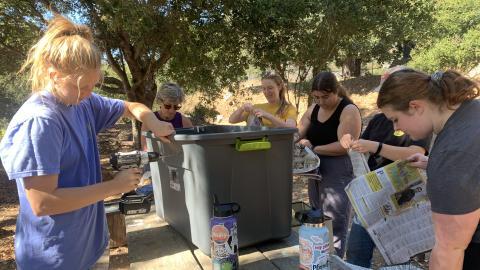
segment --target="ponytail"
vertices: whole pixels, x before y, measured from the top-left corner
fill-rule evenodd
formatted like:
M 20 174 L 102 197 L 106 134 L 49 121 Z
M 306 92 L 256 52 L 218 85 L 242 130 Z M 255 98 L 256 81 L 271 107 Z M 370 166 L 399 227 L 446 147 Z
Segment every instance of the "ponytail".
M 81 75 L 88 70 L 95 69 L 99 69 L 101 65 L 101 52 L 93 42 L 93 36 L 91 31 L 87 26 L 75 24 L 66 18 L 60 15 L 56 15 L 49 23 L 47 30 L 41 38 L 29 51 L 27 59 L 20 69 L 19 73 L 23 72 L 30 68 L 30 74 L 29 79 L 32 85 L 32 91 L 35 92 L 45 89 L 49 82 L 48 68 L 52 67 L 67 75 Z

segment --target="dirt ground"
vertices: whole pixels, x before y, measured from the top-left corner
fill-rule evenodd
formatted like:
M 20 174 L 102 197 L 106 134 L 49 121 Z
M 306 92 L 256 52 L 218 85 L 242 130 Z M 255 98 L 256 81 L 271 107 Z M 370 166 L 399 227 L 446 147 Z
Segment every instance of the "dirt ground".
M 7 180 L 5 173 L 0 165 L 0 269 L 15 269 L 14 250 L 13 244 L 14 240 L 16 219 L 18 212 L 18 197 L 15 182 Z M 111 179 L 113 173 L 108 168 L 108 156 L 112 153 L 121 150 L 123 151 L 132 149 L 132 145 L 130 131 L 130 126 L 121 121 L 114 127 L 99 135 L 98 141 L 99 141 L 102 166 L 103 170 L 103 179 Z M 348 87 L 352 93 L 351 97 L 360 109 L 364 120 L 364 126 L 375 112 L 377 112 L 375 103 L 377 94 L 369 91 L 379 83 L 379 76 L 370 76 L 372 77 L 360 78 L 344 82 L 344 85 Z M 215 124 L 226 124 L 229 116 L 234 110 L 244 102 L 261 103 L 266 101 L 261 93 L 252 93 L 249 91 L 244 91 L 244 95 L 233 95 L 227 92 L 224 93 L 223 97 L 216 101 L 216 110 L 220 113 L 215 120 Z M 111 249 L 110 256 L 110 269 L 128 269 L 129 264 L 128 257 L 128 246 L 119 248 Z M 296 179 L 294 191 L 295 200 L 302 200 L 306 201 L 306 186 L 302 184 L 302 180 Z M 191 111 L 198 102 L 198 97 L 194 96 L 188 98 L 181 110 L 185 112 Z M 380 265 L 384 262 L 377 252 L 374 256 L 374 263 L 376 266 Z M 301 116 L 306 109 L 306 102 L 302 102 L 299 109 Z M 244 85 L 246 86 L 258 85 L 258 81 L 251 81 Z

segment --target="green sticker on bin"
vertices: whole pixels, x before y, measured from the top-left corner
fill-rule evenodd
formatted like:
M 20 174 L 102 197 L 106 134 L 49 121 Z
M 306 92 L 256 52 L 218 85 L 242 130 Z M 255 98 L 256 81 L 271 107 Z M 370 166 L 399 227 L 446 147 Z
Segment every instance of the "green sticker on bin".
M 241 152 L 246 151 L 248 151 L 267 150 L 271 148 L 271 143 L 266 137 L 262 137 L 264 138 L 253 140 L 242 140 L 238 138 L 236 139 L 235 148 L 236 150 Z

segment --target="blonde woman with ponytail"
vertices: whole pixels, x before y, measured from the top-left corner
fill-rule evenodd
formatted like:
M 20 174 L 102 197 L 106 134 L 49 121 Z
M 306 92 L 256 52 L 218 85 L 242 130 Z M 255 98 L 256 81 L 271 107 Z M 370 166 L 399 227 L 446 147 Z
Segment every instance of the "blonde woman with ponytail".
M 258 124 L 269 127 L 296 127 L 297 112 L 294 106 L 289 103 L 286 99 L 287 89 L 280 75 L 273 72 L 267 72 L 262 78 L 261 82 L 263 93 L 267 99 L 267 103 L 253 105 L 250 103 L 245 103 L 230 116 L 229 121 L 232 124 L 246 121 L 248 125 L 252 125 L 252 118 L 258 119 Z
M 141 175 L 139 170 L 133 169 L 120 172 L 112 181 L 102 182 L 102 178 L 96 136 L 101 131 L 113 125 L 121 116 L 139 119 L 162 140 L 169 141 L 165 138 L 174 132 L 173 127 L 169 124 L 158 120 L 150 109 L 141 104 L 106 98 L 92 92 L 95 86 L 101 79 L 101 53 L 94 43 L 90 29 L 83 25 L 78 25 L 61 16 L 56 16 L 50 23 L 44 35 L 31 49 L 21 71 L 30 70 L 30 79 L 32 86 L 32 95 L 21 107 L 12 119 L 0 144 L 0 158 L 10 180 L 16 180 L 20 205 L 15 238 L 16 263 L 18 269 L 90 269 L 102 255 L 109 241 L 103 199 L 109 196 L 132 190 L 138 185 Z

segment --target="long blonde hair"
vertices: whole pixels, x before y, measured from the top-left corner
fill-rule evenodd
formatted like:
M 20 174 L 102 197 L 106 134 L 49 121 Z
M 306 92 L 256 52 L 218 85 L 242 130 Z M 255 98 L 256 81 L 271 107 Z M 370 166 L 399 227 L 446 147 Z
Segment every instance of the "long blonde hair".
M 264 80 L 271 80 L 280 88 L 279 93 L 280 105 L 278 109 L 275 114 L 276 115 L 282 117 L 286 115 L 287 109 L 290 104 L 287 100 L 286 98 L 287 94 L 287 88 L 281 76 L 273 71 L 268 71 L 262 75 L 261 79 Z
M 52 67 L 66 75 L 82 76 L 87 70 L 100 69 L 101 65 L 101 52 L 93 42 L 93 36 L 89 27 L 84 25 L 75 24 L 66 18 L 60 15 L 56 15 L 49 23 L 47 30 L 37 43 L 30 49 L 26 60 L 19 72 L 20 73 L 30 68 L 29 80 L 31 83 L 33 93 L 43 90 L 49 85 L 50 80 L 47 68 Z

